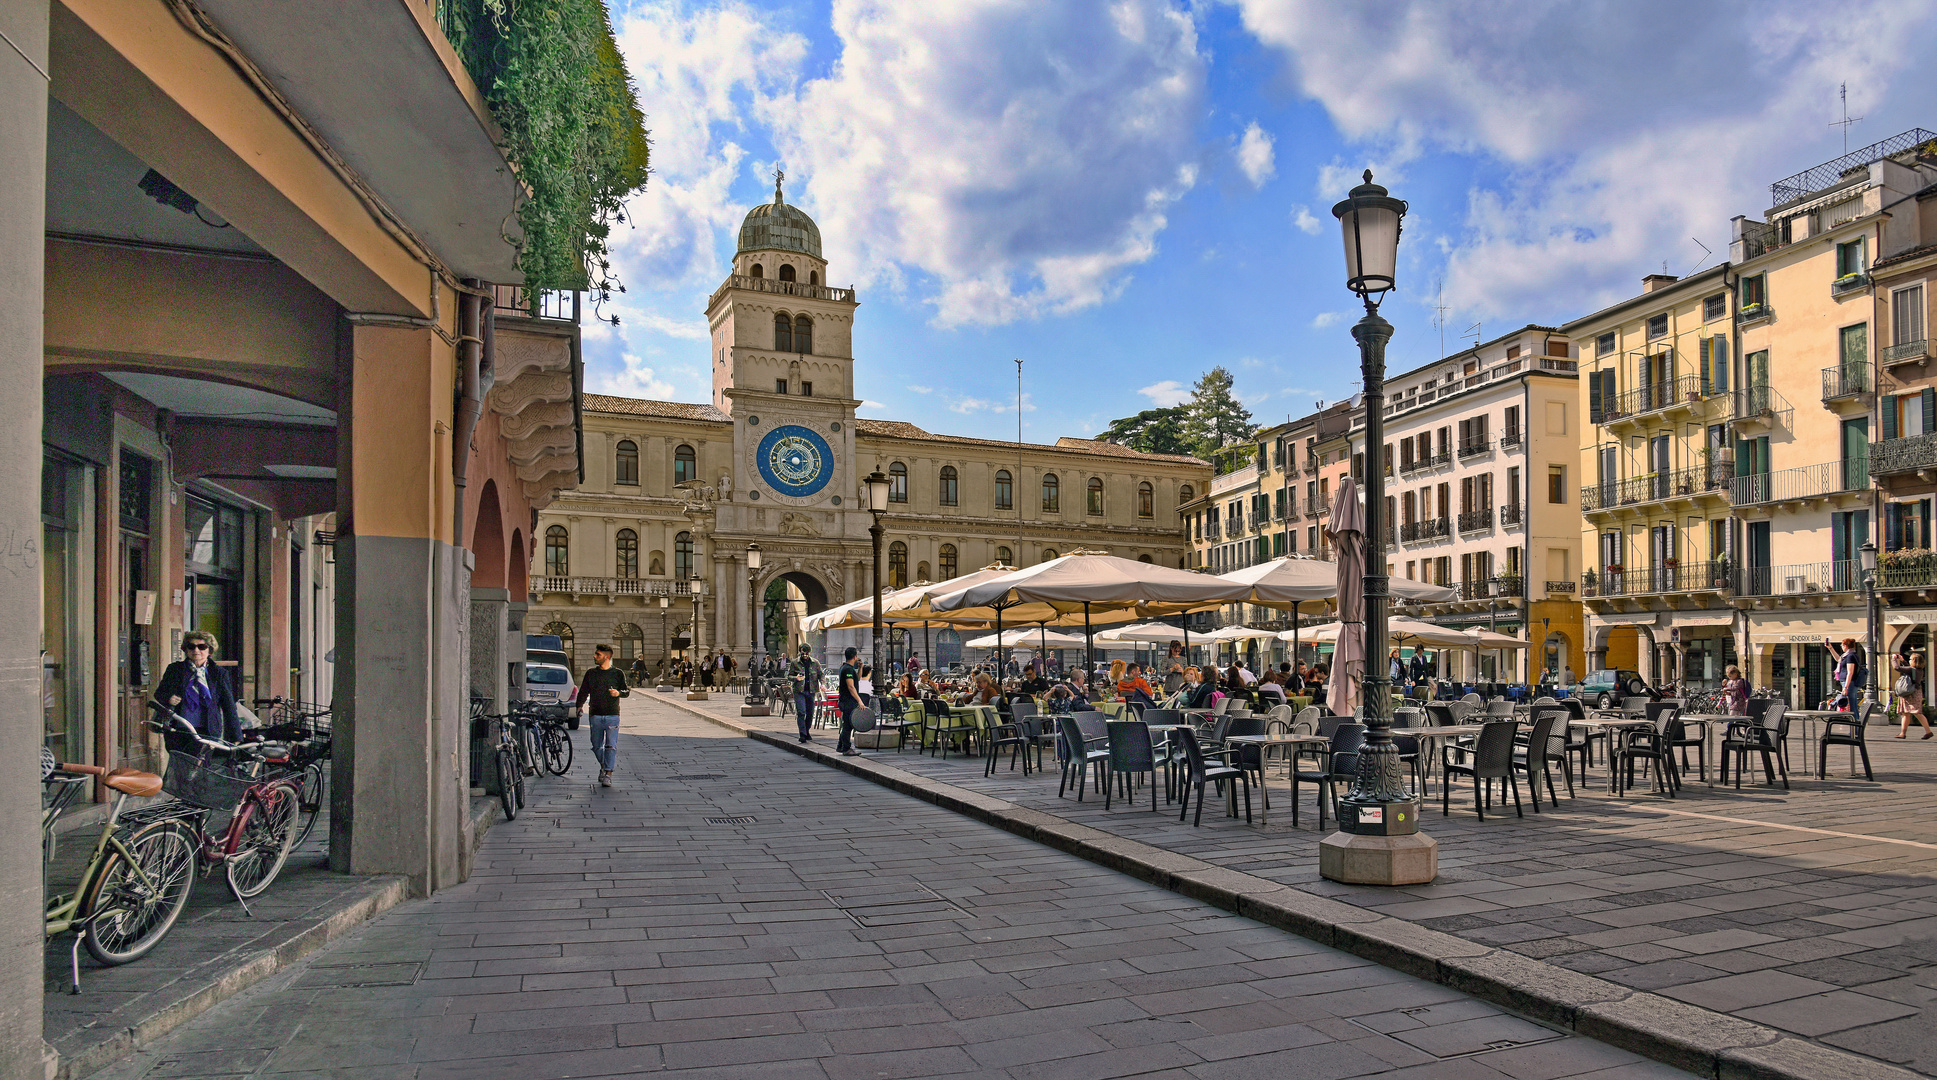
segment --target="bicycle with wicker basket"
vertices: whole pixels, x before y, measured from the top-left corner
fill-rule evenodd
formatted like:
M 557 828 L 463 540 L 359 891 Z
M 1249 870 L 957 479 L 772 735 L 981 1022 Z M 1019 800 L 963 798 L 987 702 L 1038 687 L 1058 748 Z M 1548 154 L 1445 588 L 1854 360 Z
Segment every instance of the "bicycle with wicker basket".
M 149 727 L 163 734 L 169 762 L 160 787 L 179 803 L 207 812 L 183 820 L 196 831 L 196 852 L 205 875 L 222 868 L 232 892 L 247 914 L 253 915 L 247 901 L 265 891 L 283 867 L 297 838 L 303 791 L 298 774 L 289 768 L 290 747 L 276 742 L 233 744 L 201 735 L 186 719 L 159 702 L 150 702 Z M 210 824 L 218 815 L 228 815 L 219 828 Z
M 290 770 L 299 787 L 299 818 L 297 834 L 291 846 L 300 846 L 308 839 L 328 798 L 328 780 L 332 746 L 332 714 L 329 707 L 307 704 L 284 697 L 274 697 L 254 701 L 267 723 L 254 733 L 262 739 L 287 745 L 289 752 L 283 764 Z

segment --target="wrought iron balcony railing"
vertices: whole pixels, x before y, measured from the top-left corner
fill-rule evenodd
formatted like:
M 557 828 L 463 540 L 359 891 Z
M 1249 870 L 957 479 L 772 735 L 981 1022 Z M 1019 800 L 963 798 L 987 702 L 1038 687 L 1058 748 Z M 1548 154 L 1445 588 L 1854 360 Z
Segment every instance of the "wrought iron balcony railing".
M 1926 360 L 1931 354 L 1930 343 L 1926 338 L 1898 343 L 1884 348 L 1879 352 L 1879 362 L 1884 365 L 1891 365 Z
M 1724 561 L 1668 565 L 1631 569 L 1609 567 L 1584 573 L 1581 583 L 1581 595 L 1585 599 L 1711 591 L 1725 591 L 1733 588 L 1732 575 L 1728 562 Z
M 1449 519 L 1443 517 L 1407 523 L 1401 526 L 1401 540 L 1408 542 L 1417 542 L 1444 538 L 1450 535 Z
M 1937 553 L 1923 550 L 1885 552 L 1879 560 L 1877 589 L 1927 588 L 1937 584 Z
M 1463 581 L 1454 587 L 1457 591 L 1459 599 L 1468 601 L 1498 599 L 1505 600 L 1522 596 L 1523 583 L 1519 578 L 1509 574 L 1503 574 L 1494 579 L 1485 578 Z M 1492 592 L 1491 585 L 1496 579 L 1499 585 L 1497 596 Z
M 1668 408 L 1676 404 L 1701 401 L 1705 391 L 1699 375 L 1687 375 L 1676 378 L 1649 383 L 1623 393 L 1602 396 L 1602 424 L 1614 423 Z
M 1559 581 L 1545 581 L 1545 591 L 1549 594 L 1573 594 L 1576 590 L 1576 582 L 1571 580 Z
M 1868 363 L 1853 365 L 1822 368 L 1822 399 L 1825 403 L 1858 397 L 1872 392 L 1875 388 Z
M 1870 445 L 1869 472 L 1875 476 L 1894 475 L 1914 471 L 1937 468 L 1937 434 L 1923 434 L 1876 442 Z
M 1501 448 L 1509 448 L 1518 447 L 1522 441 L 1522 431 L 1516 428 L 1509 428 L 1503 432 L 1500 441 Z
M 1522 519 L 1522 505 L 1517 501 L 1501 506 L 1499 513 L 1499 520 L 1502 527 L 1509 527 L 1519 525 Z
M 1765 423 L 1773 427 L 1792 428 L 1793 408 L 1782 394 L 1767 386 L 1750 386 L 1733 393 L 1733 418 L 1736 423 Z
M 1855 560 L 1741 568 L 1736 593 L 1745 596 L 1793 596 L 1860 591 L 1862 587 L 1861 565 Z
M 1458 516 L 1458 527 L 1460 532 L 1465 533 L 1489 529 L 1493 527 L 1493 512 L 1490 507 L 1478 510 L 1463 512 Z
M 1678 498 L 1713 494 L 1726 497 L 1735 478 L 1733 458 L 1726 455 L 1711 461 L 1708 465 L 1593 485 L 1581 488 L 1581 508 L 1584 513 L 1605 512 L 1621 507 Z
M 1308 499 L 1305 504 L 1305 515 L 1312 518 L 1329 516 L 1329 501 L 1325 499 Z
M 1487 453 L 1491 451 L 1493 446 L 1491 439 L 1485 435 L 1461 440 L 1458 447 L 1458 455 L 1463 458 Z
M 1867 488 L 1869 484 L 1869 461 L 1864 457 L 1772 472 L 1733 477 L 1731 483 L 1730 500 L 1735 505 L 1754 505 L 1814 498 Z

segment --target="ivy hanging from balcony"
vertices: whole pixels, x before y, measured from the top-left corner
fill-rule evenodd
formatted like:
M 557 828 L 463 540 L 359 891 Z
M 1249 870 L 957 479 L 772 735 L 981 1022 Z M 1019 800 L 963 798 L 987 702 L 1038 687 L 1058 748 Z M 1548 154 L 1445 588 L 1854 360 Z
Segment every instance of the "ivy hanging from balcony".
M 558 289 L 588 289 L 596 304 L 622 288 L 610 270 L 608 240 L 612 226 L 624 222 L 624 199 L 647 182 L 649 145 L 643 118 L 602 0 L 438 0 L 438 22 L 484 97 L 503 136 L 501 148 L 526 191 L 517 211 L 523 236 L 518 262 L 529 294 Z

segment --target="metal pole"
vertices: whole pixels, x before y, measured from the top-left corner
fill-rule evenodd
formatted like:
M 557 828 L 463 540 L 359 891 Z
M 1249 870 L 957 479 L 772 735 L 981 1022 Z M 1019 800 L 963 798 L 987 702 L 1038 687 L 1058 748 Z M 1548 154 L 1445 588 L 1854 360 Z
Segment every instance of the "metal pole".
M 882 588 L 882 560 L 884 529 L 879 511 L 872 511 L 872 524 L 869 530 L 872 544 L 872 629 L 871 658 L 873 678 L 878 681 L 884 677 L 883 660 L 883 625 L 881 592 Z
M 1367 835 L 1409 834 L 1416 831 L 1417 808 L 1391 736 L 1390 677 L 1386 656 L 1388 649 L 1388 577 L 1385 566 L 1383 436 L 1385 347 L 1395 330 L 1368 299 L 1365 316 L 1352 328 L 1361 350 L 1366 444 L 1363 589 L 1367 666 L 1362 682 L 1367 739 L 1349 795 L 1340 802 L 1339 817 L 1342 831 Z

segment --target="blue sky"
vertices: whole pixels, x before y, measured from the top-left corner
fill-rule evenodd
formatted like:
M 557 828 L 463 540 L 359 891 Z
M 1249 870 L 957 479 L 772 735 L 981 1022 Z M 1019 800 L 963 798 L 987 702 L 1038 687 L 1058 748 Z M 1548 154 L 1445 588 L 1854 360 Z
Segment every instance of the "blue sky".
M 1441 355 L 1434 299 L 1443 295 L 1445 349 L 1454 351 L 1476 323 L 1487 338 L 1526 323 L 1560 323 L 1637 292 L 1641 276 L 1726 256 L 1729 217 L 1765 211 L 1768 183 L 1841 154 L 1839 84 L 1848 83 L 1852 147 L 1937 121 L 1927 73 L 1937 59 L 1936 0 L 1843 3 L 1496 2 L 1345 5 L 1308 0 L 1062 2 L 1058 0 L 857 0 L 778 4 L 612 0 L 613 16 L 653 135 L 653 176 L 614 240 L 626 293 L 607 308 L 622 324 L 587 330 L 590 390 L 698 402 L 709 396 L 703 303 L 725 274 L 744 211 L 771 196 L 774 163 L 787 171 L 787 197 L 820 223 L 831 282 L 860 287 L 855 343 L 861 415 L 909 420 L 937 432 L 999 436 L 1016 430 L 1014 357 L 1025 360 L 1025 436 L 1095 435 L 1113 418 L 1177 400 L 1205 369 L 1226 365 L 1257 420 L 1271 422 L 1355 392 L 1354 299 L 1343 290 L 1340 242 L 1329 209 L 1367 167 L 1410 204 L 1388 370 L 1403 371 Z

